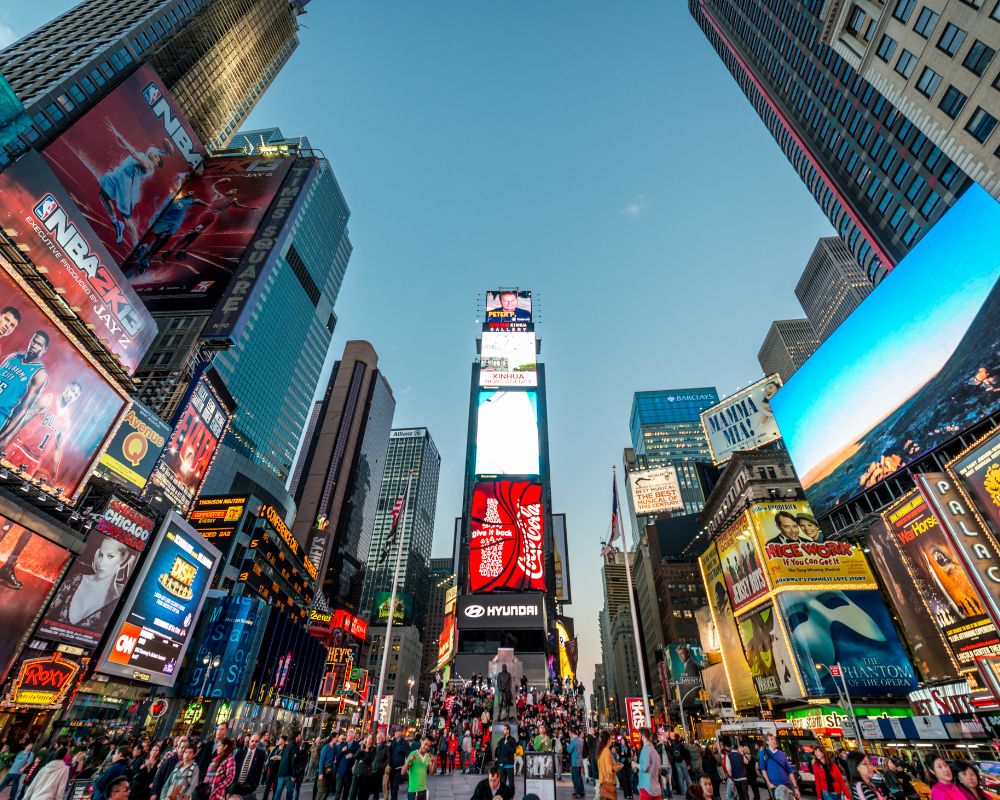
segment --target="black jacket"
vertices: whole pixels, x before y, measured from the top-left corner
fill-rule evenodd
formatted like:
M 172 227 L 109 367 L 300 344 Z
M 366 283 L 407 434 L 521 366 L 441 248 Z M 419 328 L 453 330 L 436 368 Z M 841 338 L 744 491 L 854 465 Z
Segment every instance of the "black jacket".
M 499 766 L 510 767 L 514 765 L 514 758 L 517 746 L 517 740 L 510 736 L 500 738 L 495 749 L 495 756 Z
M 235 756 L 235 777 L 232 790 L 242 795 L 248 795 L 254 792 L 260 783 L 267 758 L 266 752 L 258 746 L 253 751 L 250 755 L 251 760 L 248 773 L 245 782 L 240 783 L 239 779 L 244 765 L 244 761 L 247 756 L 247 747 L 237 749 Z
M 390 743 L 384 743 L 379 745 L 375 749 L 372 764 L 372 774 L 381 778 L 384 772 L 386 767 L 390 762 Z
M 512 800 L 514 792 L 512 787 L 507 787 L 502 780 L 496 793 L 493 792 L 489 784 L 488 777 L 481 780 L 476 786 L 472 796 L 470 800 L 493 800 L 494 796 L 499 796 L 505 800 Z
M 152 783 L 151 794 L 159 796 L 163 786 L 167 778 L 179 761 L 179 757 L 176 750 L 172 750 L 162 759 L 158 767 Z

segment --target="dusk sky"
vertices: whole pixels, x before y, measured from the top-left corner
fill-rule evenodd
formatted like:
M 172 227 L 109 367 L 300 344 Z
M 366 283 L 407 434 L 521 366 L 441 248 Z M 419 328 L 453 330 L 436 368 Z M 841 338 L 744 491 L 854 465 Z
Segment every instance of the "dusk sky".
M 635 390 L 715 386 L 723 396 L 761 376 L 756 354 L 772 320 L 803 316 L 792 290 L 818 238 L 834 232 L 680 1 L 644 0 L 614 4 L 589 0 L 495 3 L 314 0 L 301 20 L 301 46 L 252 115 L 250 126 L 279 126 L 286 135 L 304 135 L 328 157 L 352 210 L 350 229 L 354 252 L 336 308 L 335 352 L 350 338 L 372 341 L 397 400 L 396 426 L 427 425 L 443 457 L 434 555 L 450 554 L 454 518 L 460 514 L 471 365 L 485 290 L 503 284 L 533 289 L 547 378 L 554 511 L 567 513 L 574 603 L 568 607 L 581 641 L 580 675 L 589 690 L 600 651 L 596 620 L 601 604 L 599 542 L 608 530 L 611 506 L 609 473 L 629 444 L 628 417 Z M 67 0 L 0 0 L 0 36 L 21 36 L 74 4 Z

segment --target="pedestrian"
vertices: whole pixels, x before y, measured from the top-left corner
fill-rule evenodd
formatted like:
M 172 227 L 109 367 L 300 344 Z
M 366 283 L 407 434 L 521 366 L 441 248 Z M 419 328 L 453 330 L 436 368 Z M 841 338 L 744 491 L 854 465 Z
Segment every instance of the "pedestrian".
M 344 741 L 337 746 L 336 777 L 336 800 L 349 800 L 350 792 L 353 781 L 353 770 L 355 757 L 360 747 L 359 743 L 355 741 L 356 733 L 354 729 L 348 729 Z
M 467 726 L 463 733 L 461 748 L 462 752 L 462 773 L 465 774 L 472 771 L 473 763 L 472 764 L 473 741 L 471 732 Z
M 260 736 L 255 733 L 250 736 L 245 745 L 236 751 L 235 756 L 236 779 L 230 789 L 231 793 L 239 794 L 245 800 L 255 799 L 256 790 L 260 783 L 267 760 L 267 753 L 260 745 Z M 326 800 L 318 794 L 314 800 Z
M 309 741 L 304 741 L 300 733 L 294 734 L 294 741 L 298 751 L 295 757 L 293 767 L 294 796 L 294 800 L 299 800 L 302 784 L 308 769 L 308 766 L 311 761 L 311 746 Z
M 95 779 L 93 786 L 93 793 L 90 800 L 107 800 L 108 792 L 112 782 L 123 776 L 127 777 L 127 766 L 130 753 L 129 748 L 123 746 L 117 748 L 113 753 L 110 765 Z
M 572 796 L 575 798 L 584 798 L 585 792 L 583 777 L 584 751 L 585 745 L 584 741 L 580 736 L 578 731 L 573 730 L 567 749 L 570 756 L 570 769 L 573 788 L 573 792 Z
M 29 741 L 14 758 L 9 770 L 0 785 L 0 792 L 9 785 L 10 787 L 9 800 L 17 800 L 22 779 L 36 759 L 36 755 L 33 751 L 33 746 Z
M 631 751 L 628 744 L 624 739 L 620 739 L 613 749 L 613 755 L 616 755 L 620 766 L 618 774 L 618 779 L 624 795 L 625 800 L 632 800 L 634 793 L 634 771 L 632 766 Z
M 640 800 L 659 800 L 662 796 L 661 776 L 662 766 L 659 754 L 652 741 L 652 734 L 650 728 L 642 727 L 640 731 L 641 748 L 639 755 L 638 786 Z
M 409 754 L 402 768 L 402 774 L 407 776 L 408 783 L 407 800 L 427 800 L 427 776 L 431 767 L 432 759 L 431 750 L 432 742 L 429 737 L 424 737 L 421 742 L 419 748 Z
M 176 765 L 182 758 L 188 740 L 182 736 L 175 739 L 173 747 L 164 755 L 159 764 L 152 783 L 150 800 L 159 800 L 164 784 Z
M 754 800 L 759 800 L 759 792 L 757 758 L 756 760 L 751 749 L 748 745 L 743 745 L 741 750 L 746 767 L 748 779 L 747 783 L 750 797 Z
M 499 796 L 503 800 L 512 800 L 513 796 L 513 790 L 509 789 L 503 784 L 500 771 L 496 766 L 490 768 L 486 777 L 477 783 L 470 800 L 493 800 Z
M 552 740 L 545 725 L 541 725 L 539 728 L 539 733 L 534 737 L 533 746 L 534 752 L 552 752 L 553 749 Z
M 66 762 L 67 752 L 66 748 L 61 748 L 55 752 L 52 759 L 37 771 L 30 785 L 22 796 L 21 800 L 62 800 L 65 794 L 69 779 L 70 769 Z
M 776 734 L 767 734 L 765 746 L 758 752 L 758 766 L 773 800 L 789 800 L 800 795 L 794 771 L 790 764 L 786 755 L 778 748 Z
M 299 755 L 300 749 L 295 738 L 290 739 L 283 737 L 285 741 L 280 754 L 276 775 L 274 800 L 283 800 L 286 792 L 289 800 L 294 800 L 295 789 L 294 784 L 295 765 Z
M 380 730 L 376 736 L 371 763 L 370 775 L 364 789 L 363 793 L 359 795 L 359 800 L 378 800 L 383 792 L 382 788 L 388 777 L 390 754 L 390 747 L 385 732 Z
M 970 794 L 976 800 L 987 800 L 988 797 L 982 788 L 981 783 L 980 774 L 976 767 L 970 762 L 962 760 L 953 762 L 952 767 L 953 773 L 957 779 L 958 784 Z
M 209 792 L 208 800 L 225 800 L 229 788 L 233 782 L 236 774 L 234 756 L 234 742 L 226 736 L 217 744 L 215 757 L 209 763 L 204 782 L 208 786 Z
M 274 747 L 269 752 L 264 775 L 264 789 L 263 800 L 267 800 L 272 791 L 276 791 L 277 777 L 278 769 L 280 765 L 282 751 L 287 743 L 287 737 L 282 735 L 277 738 Z
M 676 734 L 672 734 L 669 746 L 670 759 L 674 769 L 673 784 L 677 792 L 685 796 L 691 783 L 691 756 L 683 741 Z
M 953 770 L 941 754 L 934 753 L 927 756 L 925 762 L 926 770 L 931 778 L 931 800 L 969 800 L 969 795 L 963 788 L 955 783 Z M 861 759 L 855 759 L 856 753 L 852 752 L 848 756 L 849 763 L 858 774 L 859 779 L 863 781 L 862 773 L 873 772 L 867 758 Z M 858 798 L 860 789 L 855 786 L 853 773 L 852 775 L 852 786 L 855 790 L 853 797 Z M 866 797 L 862 800 L 872 800 L 872 798 Z M 870 777 L 866 783 L 871 783 Z
M 510 725 L 504 724 L 502 728 L 502 736 L 495 748 L 495 759 L 501 773 L 503 784 L 513 790 L 514 784 L 515 753 L 519 745 L 517 741 L 511 735 Z
M 617 800 L 617 791 L 615 783 L 616 776 L 621 767 L 614 759 L 609 745 L 611 733 L 607 730 L 602 730 L 599 735 L 597 749 L 597 760 L 599 791 L 599 797 L 603 800 Z
M 847 754 L 848 769 L 850 778 L 852 800 L 885 800 L 885 796 L 882 791 L 873 781 L 875 770 L 865 752 L 853 751 Z M 936 794 L 933 786 L 931 794 L 934 800 L 943 800 L 949 798 L 969 800 L 968 795 L 960 788 L 950 783 L 953 793 L 947 790 Z M 944 759 L 937 757 L 946 769 L 949 781 L 951 777 L 951 771 Z
M 164 800 L 190 800 L 199 782 L 200 773 L 195 758 L 196 751 L 193 743 L 187 742 L 182 753 L 181 759 L 175 766 L 163 784 L 162 793 Z
M 814 758 L 810 770 L 814 777 L 814 786 L 818 800 L 848 800 L 849 791 L 843 774 L 839 766 L 822 746 L 816 746 L 813 752 Z
M 438 744 L 438 762 L 440 774 L 444 775 L 448 773 L 448 751 L 449 747 L 448 742 L 448 737 L 446 732 L 442 730 Z
M 153 782 L 155 778 L 158 767 L 161 749 L 158 744 L 154 744 L 141 758 L 139 764 L 132 769 L 132 779 L 130 783 L 130 800 L 150 800 Z

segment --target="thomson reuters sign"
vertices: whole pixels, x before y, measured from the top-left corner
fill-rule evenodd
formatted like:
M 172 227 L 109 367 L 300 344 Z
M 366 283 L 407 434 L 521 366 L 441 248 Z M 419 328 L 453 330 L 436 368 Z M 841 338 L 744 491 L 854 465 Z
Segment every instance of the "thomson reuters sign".
M 527 628 L 542 627 L 544 623 L 544 611 L 540 598 L 535 603 L 532 596 L 516 595 L 466 595 L 459 598 L 459 610 L 458 614 L 459 626 L 466 629 L 487 628 Z

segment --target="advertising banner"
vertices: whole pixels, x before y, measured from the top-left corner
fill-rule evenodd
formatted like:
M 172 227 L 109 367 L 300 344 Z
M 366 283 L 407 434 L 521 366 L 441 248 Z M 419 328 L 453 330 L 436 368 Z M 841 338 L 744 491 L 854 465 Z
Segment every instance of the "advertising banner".
M 62 187 L 50 168 L 35 151 L 28 151 L 0 175 L 0 221 L 7 232 L 82 321 L 90 327 L 94 336 L 132 373 L 156 336 L 157 326 L 149 312 L 135 294 L 118 265 L 105 248 L 81 211 Z
M 20 665 L 7 694 L 0 703 L 4 707 L 26 707 L 40 709 L 56 709 L 61 707 L 63 702 L 70 691 L 80 670 L 80 664 L 64 657 L 62 653 L 58 651 L 42 657 L 25 659 Z
M 0 463 L 36 483 L 45 491 L 72 503 L 90 472 L 100 449 L 126 405 L 125 397 L 81 353 L 76 346 L 44 312 L 30 291 L 23 288 L 0 268 L 0 448 Z
M 203 539 L 176 513 L 170 512 L 162 525 L 150 552 L 114 624 L 97 666 L 97 672 L 169 687 L 173 685 L 220 557 L 219 551 Z
M 532 299 L 530 291 L 510 290 L 492 290 L 486 292 L 486 322 L 484 326 L 484 331 L 528 331 L 532 323 Z
M 95 530 L 88 534 L 84 550 L 68 570 L 37 630 L 38 636 L 91 650 L 95 649 L 107 628 L 142 551 L 152 537 L 155 520 L 116 497 L 112 496 Z
M 701 672 L 705 665 L 705 658 L 701 645 L 692 643 L 683 644 L 668 644 L 665 649 L 665 654 L 671 683 L 680 684 L 684 690 L 701 683 Z
M 958 476 L 962 488 L 971 498 L 979 512 L 987 522 L 995 536 L 1000 536 L 1000 431 L 995 431 L 948 465 L 949 471 Z
M 734 611 L 738 611 L 766 595 L 769 590 L 767 579 L 758 553 L 753 529 L 745 512 L 739 519 L 717 537 L 716 545 Z
M 458 599 L 458 625 L 459 629 L 490 630 L 543 628 L 545 624 L 544 606 L 541 595 L 512 593 L 500 594 L 491 595 L 461 595 Z
M 163 82 L 151 66 L 144 64 L 48 146 L 43 155 L 81 209 L 113 257 L 122 264 L 188 175 L 202 163 L 205 151 Z
M 536 338 L 534 332 L 523 332 L 485 331 L 482 336 L 480 356 L 479 386 L 486 388 L 509 387 L 537 387 Z
M 943 635 L 961 672 L 974 671 L 976 656 L 995 652 L 1000 645 L 997 629 L 987 613 L 981 597 L 964 567 L 961 559 L 947 533 L 923 495 L 914 493 L 888 509 L 883 515 L 885 526 L 899 559 L 909 574 L 924 607 Z
M 10 520 L 0 516 L 0 632 L 0 681 L 4 680 L 21 644 L 70 558 L 70 552 Z
M 395 612 L 393 616 L 394 624 L 409 624 L 413 613 L 413 596 L 407 593 L 397 592 L 395 607 Z M 390 592 L 374 592 L 374 611 L 376 622 L 384 624 L 388 619 L 392 597 Z
M 628 472 L 629 484 L 632 495 L 635 512 L 637 516 L 684 510 L 684 504 L 676 471 L 672 465 L 642 470 L 633 470 Z
M 566 518 L 566 514 L 552 514 L 554 550 L 553 554 L 555 575 L 555 595 L 557 603 L 572 604 L 572 593 L 570 577 Z
M 850 695 L 855 698 L 870 696 L 889 696 L 904 697 L 918 687 L 918 681 L 878 590 L 852 590 L 844 591 L 823 589 L 814 591 L 790 591 L 778 595 L 776 603 L 786 624 L 801 677 L 808 696 L 828 696 L 837 692 L 828 668 L 839 664 Z
M 537 391 L 484 391 L 479 392 L 478 403 L 475 472 L 479 475 L 539 475 L 539 443 L 537 397 Z
M 740 637 L 757 693 L 762 699 L 771 698 L 801 699 L 803 695 L 800 680 L 787 643 L 787 638 L 781 621 L 772 604 L 765 604 L 741 619 L 738 624 Z
M 972 186 L 774 396 L 772 405 L 787 448 L 813 508 L 822 515 L 956 436 L 973 421 L 1000 411 L 1000 313 L 1000 265 L 994 256 L 1000 249 L 1000 204 L 979 186 Z M 948 263 L 949 281 L 941 282 L 941 263 Z M 886 319 L 898 322 L 887 332 Z
M 740 710 L 757 707 L 758 699 L 753 676 L 744 654 L 738 627 L 716 545 L 712 543 L 699 560 L 700 567 L 721 649 L 730 694 L 735 710 Z
M 846 585 L 859 588 L 873 588 L 877 585 L 860 546 L 846 541 L 824 541 L 818 525 L 808 504 L 802 501 L 755 503 L 749 512 L 772 584 L 776 589 L 797 585 Z
M 500 590 L 546 590 L 544 564 L 544 521 L 541 484 L 533 481 L 515 481 L 499 480 L 492 482 L 480 482 L 475 485 L 470 513 L 470 550 L 469 569 L 470 591 L 485 592 Z
M 151 472 L 165 445 L 172 428 L 149 408 L 134 398 L 115 434 L 101 457 L 95 474 L 105 479 L 140 490 L 144 488 Z
M 181 695 L 186 698 L 207 697 L 233 700 L 242 697 L 256 658 L 258 649 L 268 615 L 267 604 L 255 598 L 227 596 L 207 600 L 203 615 L 203 635 L 198 639 L 197 650 L 189 660 Z M 206 655 L 211 660 L 218 656 L 222 665 L 206 677 L 203 660 Z
M 625 700 L 626 718 L 628 725 L 630 740 L 633 748 L 637 748 L 641 747 L 640 729 L 649 725 L 645 711 L 645 704 L 642 697 L 627 697 Z
M 154 491 L 160 491 L 179 513 L 187 515 L 211 468 L 219 444 L 227 430 L 236 406 L 228 395 L 220 390 L 221 382 L 214 370 L 209 369 L 194 380 L 186 400 L 181 407 L 169 441 L 153 471 L 145 491 L 147 496 Z
M 139 295 L 151 310 L 190 310 L 214 308 L 250 245 L 268 209 L 280 190 L 294 157 L 210 158 L 170 200 L 124 265 L 125 271 Z
M 246 509 L 247 496 L 222 495 L 220 496 L 199 496 L 187 520 L 199 534 L 219 548 L 221 552 L 226 553 L 229 541 L 235 533 Z
M 780 376 L 774 374 L 727 398 L 701 413 L 701 423 L 707 438 L 714 465 L 728 461 L 734 452 L 752 450 L 781 437 L 769 402 L 781 386 Z

